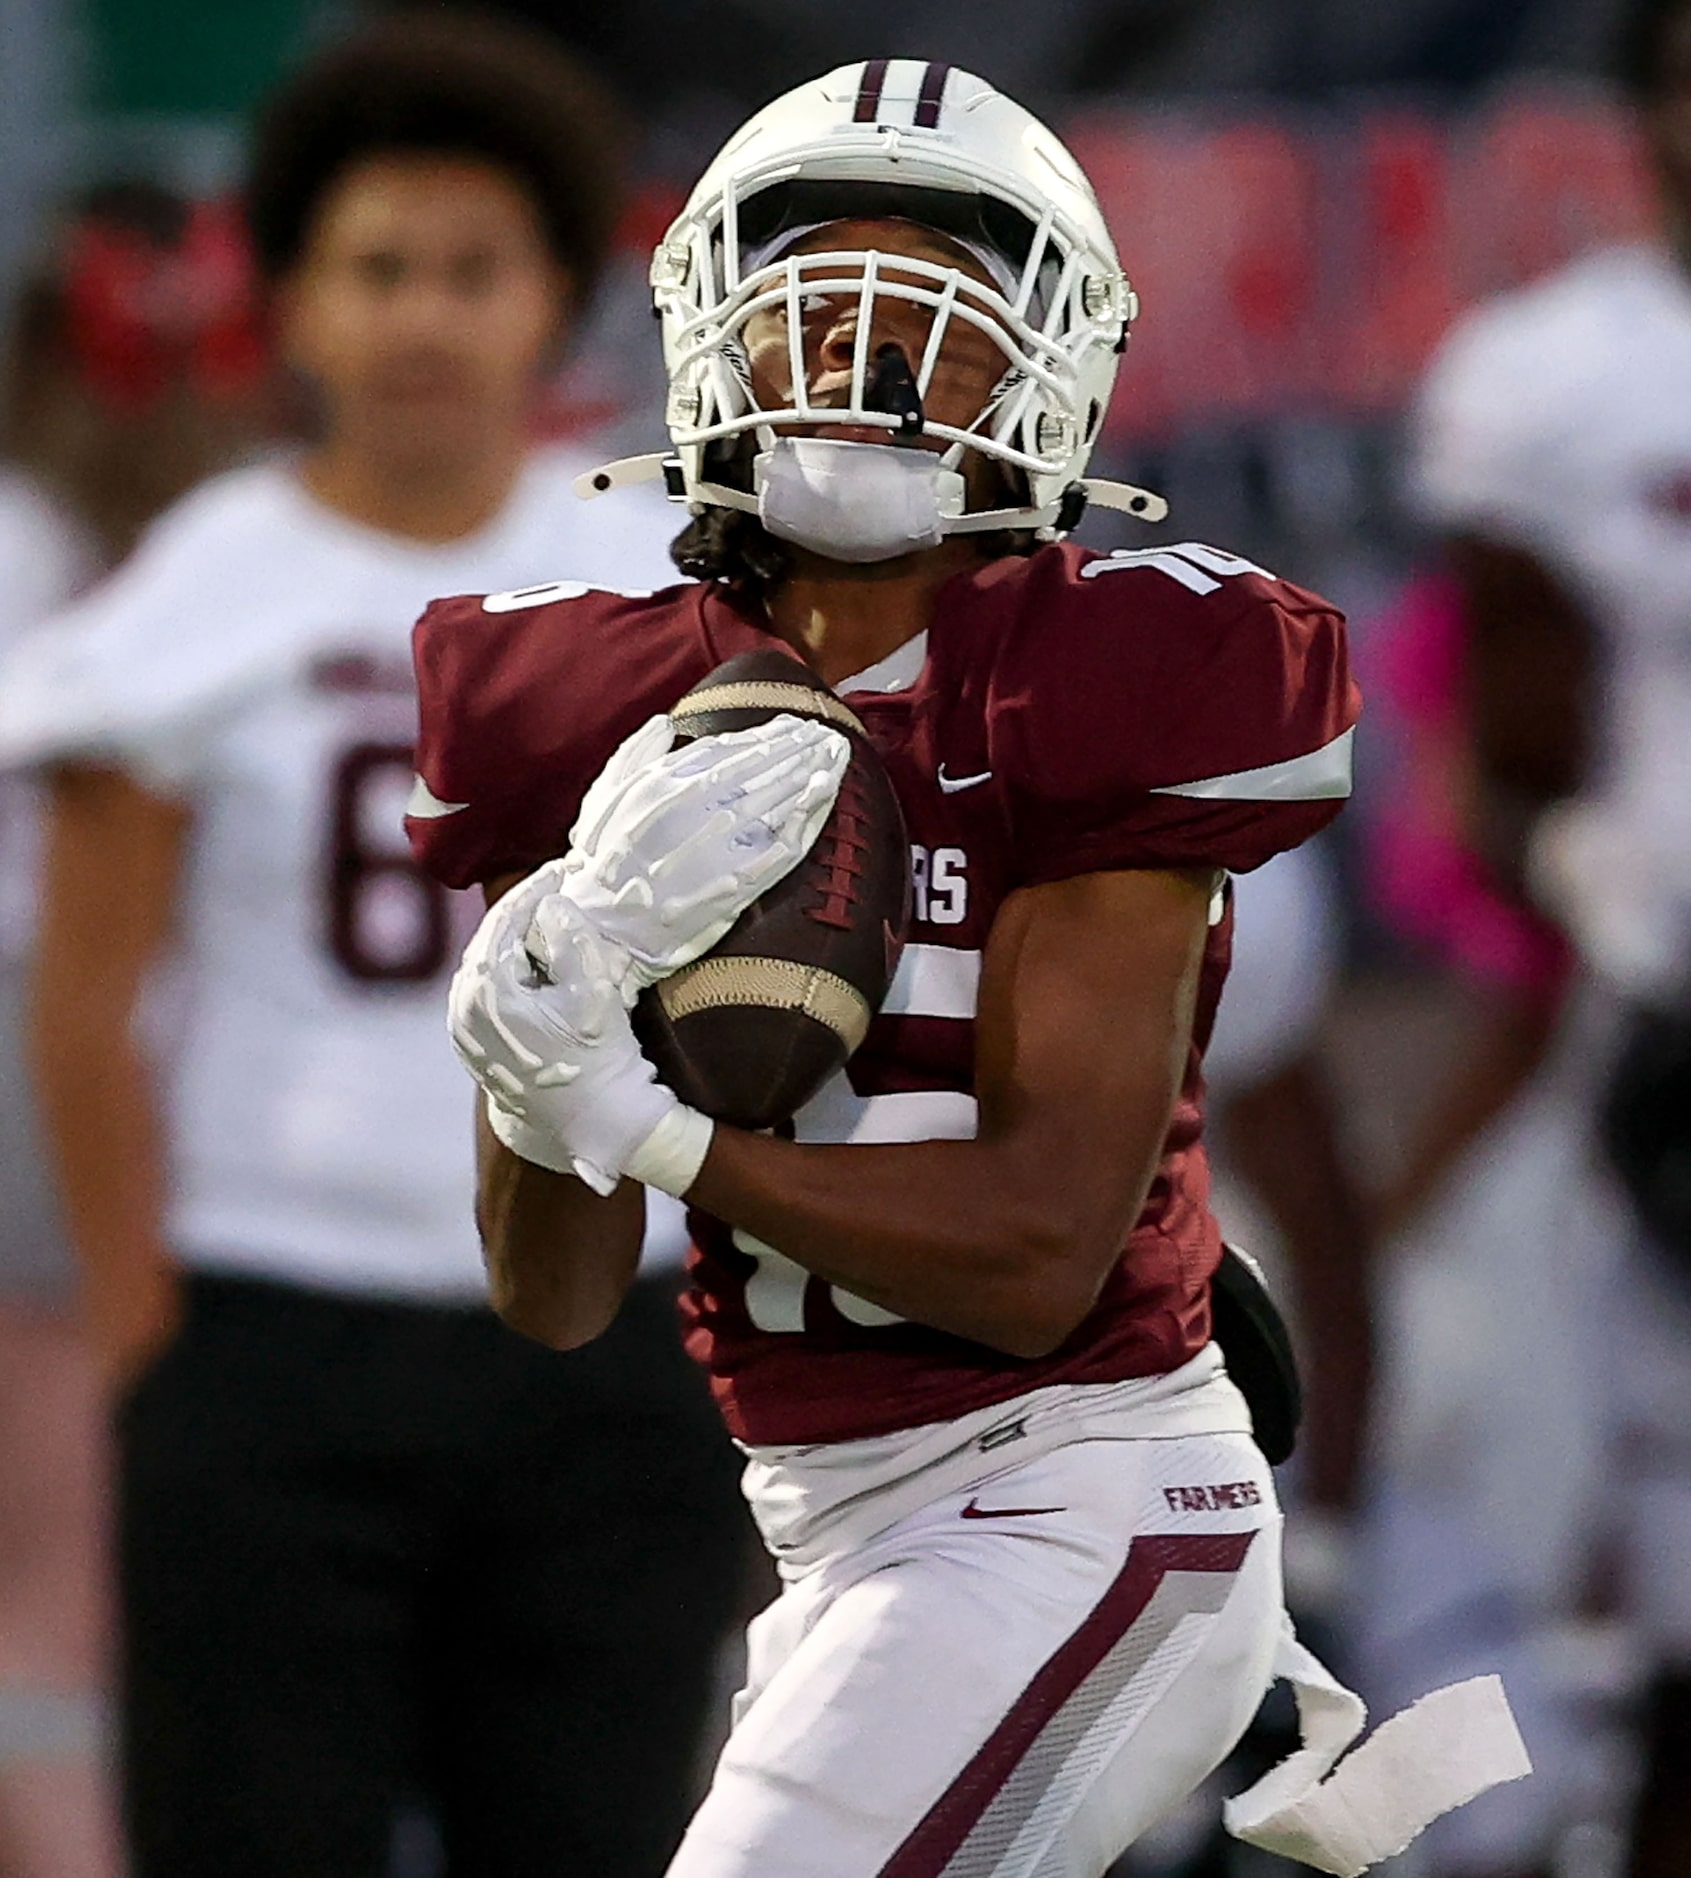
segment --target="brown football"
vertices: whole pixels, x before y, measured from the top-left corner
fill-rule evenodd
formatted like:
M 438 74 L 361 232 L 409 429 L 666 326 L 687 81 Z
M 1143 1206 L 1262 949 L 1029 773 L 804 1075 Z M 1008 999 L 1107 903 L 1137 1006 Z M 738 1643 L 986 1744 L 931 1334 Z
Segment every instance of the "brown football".
M 907 933 L 910 907 L 909 846 L 901 811 L 888 777 L 858 718 L 817 676 L 785 652 L 770 650 L 743 654 L 718 667 L 670 709 L 677 732 L 684 738 L 745 729 L 784 713 L 828 722 L 849 736 L 852 756 L 832 812 L 806 858 L 746 911 L 712 951 L 642 993 L 632 1016 L 636 1035 L 665 1082 L 689 1103 L 714 1118 L 756 1130 L 785 1123 L 854 1052 L 886 995 Z

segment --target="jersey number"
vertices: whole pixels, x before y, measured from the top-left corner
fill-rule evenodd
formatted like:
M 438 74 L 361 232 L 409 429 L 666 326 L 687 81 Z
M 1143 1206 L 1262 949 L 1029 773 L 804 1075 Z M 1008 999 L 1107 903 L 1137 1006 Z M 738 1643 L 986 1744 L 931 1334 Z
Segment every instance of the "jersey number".
M 825 1291 L 835 1310 L 850 1322 L 868 1329 L 906 1323 L 902 1317 L 836 1286 L 828 1285 L 768 1244 L 739 1228 L 731 1235 L 736 1248 L 755 1261 L 755 1269 L 745 1282 L 744 1299 L 748 1316 L 755 1328 L 769 1334 L 798 1334 L 806 1331 L 805 1308 L 810 1286 L 815 1285 Z
M 401 813 L 412 775 L 413 751 L 410 744 L 366 742 L 347 747 L 333 771 L 330 794 L 331 821 L 327 900 L 328 942 L 331 954 L 349 977 L 364 983 L 419 984 L 435 979 L 448 964 L 453 941 L 448 891 L 419 868 L 404 845 Z
M 1090 579 L 1135 567 L 1152 567 L 1200 596 L 1217 591 L 1224 577 L 1254 574 L 1271 580 L 1278 578 L 1251 561 L 1201 543 L 1187 542 L 1166 547 L 1113 551 L 1108 557 L 1085 564 L 1081 577 Z

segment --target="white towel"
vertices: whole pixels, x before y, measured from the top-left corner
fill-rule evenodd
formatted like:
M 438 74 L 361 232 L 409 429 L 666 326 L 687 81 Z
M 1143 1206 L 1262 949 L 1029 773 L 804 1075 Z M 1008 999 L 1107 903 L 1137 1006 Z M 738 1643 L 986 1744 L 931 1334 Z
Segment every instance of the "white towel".
M 1435 1690 L 1392 1718 L 1338 1764 L 1363 1727 L 1366 1709 L 1297 1639 L 1288 1619 L 1274 1665 L 1276 1677 L 1290 1682 L 1296 1693 L 1302 1746 L 1249 1789 L 1225 1803 L 1226 1830 L 1243 1841 L 1341 1878 L 1358 1878 L 1368 1867 L 1403 1850 L 1432 1820 L 1496 1785 L 1526 1776 L 1532 1768 L 1498 1676 L 1483 1676 Z

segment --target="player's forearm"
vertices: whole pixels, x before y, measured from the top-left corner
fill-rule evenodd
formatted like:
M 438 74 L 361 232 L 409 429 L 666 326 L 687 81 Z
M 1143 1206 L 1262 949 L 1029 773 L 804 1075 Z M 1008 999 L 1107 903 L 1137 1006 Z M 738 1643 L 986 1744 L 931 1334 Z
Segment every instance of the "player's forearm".
M 774 1246 L 817 1276 L 898 1315 L 1023 1358 L 1042 1356 L 1059 1345 L 1089 1311 L 1143 1201 L 1156 1165 L 1155 1148 L 1145 1151 L 1136 1179 L 1122 1180 L 1118 1163 L 1094 1162 L 1110 1171 L 1068 1177 L 1068 1164 L 1035 1144 L 981 1140 L 846 1146 L 803 1146 L 720 1126 L 688 1200 Z
M 82 1264 L 89 1326 L 111 1379 L 128 1381 L 169 1332 L 176 1313 L 175 1267 L 163 1238 L 166 1147 L 152 1069 L 133 1037 L 134 1018 L 150 970 L 167 943 L 190 820 L 185 809 L 156 797 L 118 771 L 73 766 L 53 774 L 32 998 L 30 1051 L 71 1242 Z
M 1540 1068 L 1555 1037 L 1562 1012 L 1561 999 L 1488 1002 L 1466 1029 L 1462 1049 L 1429 1104 L 1393 1182 L 1376 1202 L 1377 1227 L 1384 1236 L 1400 1231 L 1429 1203 L 1476 1140 L 1510 1104 Z
M 1596 721 L 1592 701 L 1600 692 L 1596 633 L 1582 605 L 1561 575 L 1532 553 L 1507 543 L 1471 536 L 1449 543 L 1448 563 L 1464 594 L 1468 627 L 1464 694 L 1475 783 L 1467 808 L 1468 834 L 1505 888 L 1524 897 L 1527 844 L 1545 807 L 1577 792 L 1589 777 L 1594 757 Z
M 600 1335 L 613 1320 L 637 1272 L 644 1221 L 643 1191 L 635 1182 L 623 1181 L 609 1198 L 601 1198 L 572 1176 L 556 1173 L 519 1158 L 493 1136 L 484 1119 L 478 1118 L 478 1217 L 494 1309 L 511 1328 L 557 1349 L 574 1348 Z
M 38 983 L 30 1027 L 34 1077 L 70 1241 L 85 1274 L 90 1309 L 97 1318 L 109 1308 L 120 1316 L 164 1314 L 175 1268 L 163 1240 L 164 1149 L 157 1097 L 150 1068 L 127 1034 L 127 1012 L 105 1011 L 75 995 L 63 996 L 48 969 Z
M 809 1146 L 718 1128 L 688 1199 L 757 1237 L 817 1276 L 902 1317 L 1026 1358 L 1058 1348 L 1090 1311 L 1142 1207 L 1157 1169 L 1187 1058 L 1212 880 L 1204 873 L 1094 874 L 1015 896 L 1000 915 L 983 969 L 976 1057 L 979 1134 L 967 1141 Z

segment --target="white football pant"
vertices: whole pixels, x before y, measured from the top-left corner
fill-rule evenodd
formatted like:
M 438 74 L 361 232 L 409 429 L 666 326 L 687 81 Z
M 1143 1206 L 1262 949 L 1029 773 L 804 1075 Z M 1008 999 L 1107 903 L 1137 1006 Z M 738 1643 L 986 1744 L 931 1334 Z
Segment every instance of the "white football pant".
M 786 1588 L 749 1630 L 748 1681 L 711 1787 L 669 1871 L 678 1878 L 1097 1878 L 1135 1837 L 1179 1803 L 1230 1752 L 1266 1693 L 1281 1625 L 1280 1518 L 1269 1468 L 1249 1436 L 1226 1432 L 1125 1439 L 1102 1400 L 1093 1411 L 943 1457 L 912 1478 L 870 1485 L 829 1522 L 825 1541 L 781 1562 Z M 910 1511 L 912 1485 L 929 1490 Z

